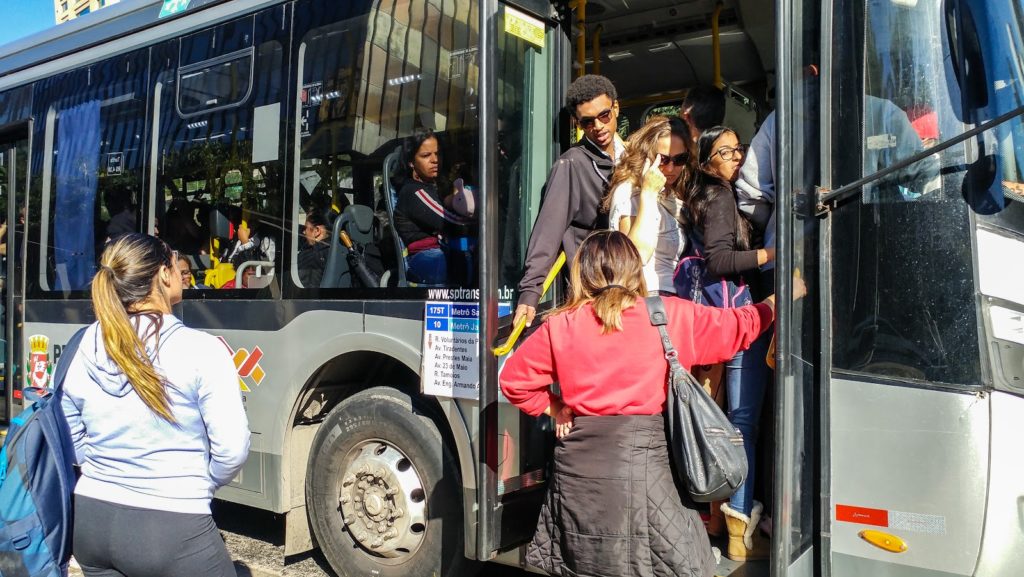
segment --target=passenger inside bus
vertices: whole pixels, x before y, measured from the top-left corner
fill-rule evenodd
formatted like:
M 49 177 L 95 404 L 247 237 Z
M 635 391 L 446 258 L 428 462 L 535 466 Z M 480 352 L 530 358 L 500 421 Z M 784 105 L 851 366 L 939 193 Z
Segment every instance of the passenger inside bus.
M 122 235 L 137 232 L 137 211 L 133 201 L 131 191 L 126 188 L 117 189 L 104 191 L 105 203 L 110 218 L 106 225 L 106 243 Z
M 407 172 L 398 194 L 398 201 L 395 212 L 395 228 L 409 253 L 407 273 L 410 281 L 434 285 L 447 284 L 466 286 L 472 282 L 475 245 L 472 214 L 468 208 L 472 191 L 465 188 L 461 178 L 450 184 L 439 177 L 442 158 L 440 139 L 430 130 L 420 130 L 403 142 L 402 163 Z
M 722 124 L 725 118 L 726 108 L 725 94 L 722 89 L 711 85 L 701 85 L 688 90 L 679 110 L 679 115 L 686 123 L 689 128 L 692 140 L 695 144 L 701 133 L 710 128 Z
M 160 237 L 180 253 L 195 256 L 208 244 L 208 232 L 200 223 L 206 222 L 207 219 L 203 218 L 204 211 L 200 210 L 201 206 L 190 201 L 185 196 L 176 196 L 171 201 L 165 217 L 165 230 L 161 231 Z M 200 214 L 199 220 L 196 219 L 197 209 Z
M 704 131 L 697 141 L 699 173 L 688 201 L 689 214 L 693 217 L 692 240 L 699 253 L 704 255 L 704 271 L 692 265 L 676 276 L 677 290 L 683 296 L 693 296 L 709 305 L 726 308 L 749 303 L 762 295 L 751 295 L 751 286 L 756 290 L 758 267 L 774 260 L 774 249 L 751 249 L 749 223 L 739 214 L 734 189 L 746 147 L 739 143 L 736 132 L 718 125 Z M 756 442 L 762 405 L 769 377 L 765 358 L 771 336 L 770 331 L 756 339 L 746 351 L 739 352 L 724 366 L 730 419 L 743 435 L 748 464 L 748 477 L 727 504 L 720 505 L 725 515 L 729 535 L 728 556 L 735 561 L 768 558 L 770 544 L 756 530 L 747 531 L 758 526 L 764 506 L 754 500 Z
M 300 281 L 303 287 L 310 288 L 316 288 L 320 286 L 326 265 L 330 246 L 327 241 L 328 237 L 328 221 L 321 211 L 313 210 L 306 214 L 303 230 L 305 244 L 299 249 L 297 266 Z
M 221 262 L 230 262 L 237 272 L 245 263 L 256 262 L 275 262 L 276 252 L 276 243 L 271 236 L 263 234 L 261 230 L 261 222 L 259 216 L 251 211 L 247 214 L 240 212 L 241 216 L 236 225 L 234 242 L 221 255 Z M 249 265 L 243 273 L 249 275 L 255 274 L 260 275 L 272 273 L 274 267 L 261 265 Z M 231 287 L 226 285 L 222 288 L 233 288 L 233 282 Z
M 691 184 L 694 170 L 687 145 L 690 134 L 689 127 L 679 118 L 670 119 L 663 116 L 655 116 L 629 138 L 623 158 L 614 172 L 604 204 L 604 209 L 609 211 L 610 225 L 628 236 L 638 249 L 641 258 L 647 289 L 651 295 L 676 295 L 673 280 L 681 253 L 686 245 L 686 232 L 683 208 L 686 192 Z
M 192 282 L 191 265 L 187 257 L 179 253 L 176 264 L 176 268 L 179 274 L 181 281 L 183 290 L 195 288 Z

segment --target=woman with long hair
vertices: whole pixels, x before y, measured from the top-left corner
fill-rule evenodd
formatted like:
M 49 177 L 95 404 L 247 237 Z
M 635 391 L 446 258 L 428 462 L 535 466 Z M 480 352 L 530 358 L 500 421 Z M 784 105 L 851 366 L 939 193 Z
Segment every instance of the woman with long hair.
M 609 575 L 630 576 L 669 575 L 711 577 L 716 565 L 702 522 L 686 494 L 676 485 L 670 465 L 664 414 L 667 397 L 668 362 L 636 362 L 664 356 L 659 330 L 651 324 L 644 298 L 648 294 L 640 255 L 628 237 L 617 231 L 595 232 L 583 242 L 572 264 L 569 302 L 547 317 L 544 323 L 507 361 L 500 377 L 501 390 L 511 402 L 528 414 L 555 416 L 557 440 L 554 458 L 554 475 L 526 561 L 552 575 Z M 669 331 L 683 367 L 721 362 L 747 346 L 773 322 L 774 296 L 761 303 L 727 310 L 703 306 L 682 299 L 664 298 Z M 559 395 L 550 387 L 559 382 Z
M 702 132 L 697 143 L 697 158 L 699 169 L 687 206 L 693 224 L 691 232 L 694 246 L 703 253 L 706 270 L 700 285 L 704 288 L 703 301 L 726 309 L 751 300 L 750 288 L 757 289 L 759 267 L 774 260 L 775 248 L 751 249 L 749 222 L 738 212 L 734 188 L 744 156 L 745 148 L 731 129 L 719 125 Z M 753 500 L 756 446 L 760 412 L 769 375 L 766 358 L 771 336 L 769 331 L 750 345 L 748 350 L 739 352 L 725 364 L 725 378 L 730 420 L 742 433 L 748 462 L 748 478 L 728 503 L 721 506 L 729 536 L 727 556 L 734 561 L 768 558 L 770 544 L 756 531 L 763 509 L 762 504 Z M 691 290 L 679 290 L 680 296 L 702 298 Z M 676 282 L 689 278 L 682 272 Z
M 673 277 L 686 242 L 683 205 L 694 170 L 687 145 L 688 131 L 684 121 L 656 115 L 629 138 L 625 153 L 609 184 L 609 192 L 604 201 L 604 209 L 609 212 L 610 227 L 628 235 L 635 245 L 644 264 L 644 275 L 648 290 L 653 294 L 675 294 Z
M 70 428 L 82 474 L 75 488 L 73 552 L 86 577 L 154 577 L 235 576 L 233 564 L 210 513 L 210 502 L 215 490 L 231 481 L 245 462 L 249 446 L 249 429 L 239 390 L 237 372 L 225 345 L 211 335 L 185 327 L 172 313 L 172 306 L 181 300 L 182 282 L 176 268 L 177 254 L 155 236 L 133 233 L 118 237 L 104 249 L 92 286 L 92 299 L 97 321 L 88 327 L 69 368 L 62 407 Z
M 457 213 L 453 205 L 457 190 L 441 193 L 448 185 L 439 178 L 442 160 L 440 142 L 436 134 L 428 130 L 420 130 L 403 141 L 402 160 L 407 170 L 407 178 L 399 190 L 395 215 L 395 227 L 408 253 L 408 277 L 414 282 L 430 284 L 444 284 L 451 278 L 459 282 L 467 282 L 470 269 L 468 257 L 470 250 L 457 248 L 451 241 L 457 237 L 467 237 L 471 232 L 468 226 L 473 220 Z

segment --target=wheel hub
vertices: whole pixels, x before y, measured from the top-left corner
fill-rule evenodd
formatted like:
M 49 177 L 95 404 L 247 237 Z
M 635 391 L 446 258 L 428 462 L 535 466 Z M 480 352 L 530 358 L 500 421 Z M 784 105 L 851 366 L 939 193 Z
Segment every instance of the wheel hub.
M 423 486 L 409 459 L 395 447 L 384 441 L 367 441 L 354 447 L 350 454 L 352 458 L 341 483 L 339 500 L 346 529 L 355 541 L 372 554 L 392 558 L 410 554 L 423 542 L 426 526 L 426 507 Z

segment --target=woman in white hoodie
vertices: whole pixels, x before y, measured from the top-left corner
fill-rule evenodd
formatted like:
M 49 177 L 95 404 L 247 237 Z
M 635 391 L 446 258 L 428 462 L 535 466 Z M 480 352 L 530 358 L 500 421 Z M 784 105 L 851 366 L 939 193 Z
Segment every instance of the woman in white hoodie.
M 249 432 L 234 365 L 226 347 L 213 336 L 184 327 L 171 313 L 171 307 L 181 300 L 182 283 L 175 269 L 177 255 L 161 239 L 137 233 L 121 236 L 105 248 L 92 284 L 92 300 L 98 321 L 88 328 L 67 374 L 63 404 L 82 473 L 75 490 L 73 552 L 86 577 L 235 577 L 232 562 L 210 513 L 210 501 L 216 489 L 230 482 L 245 462 L 249 447 Z

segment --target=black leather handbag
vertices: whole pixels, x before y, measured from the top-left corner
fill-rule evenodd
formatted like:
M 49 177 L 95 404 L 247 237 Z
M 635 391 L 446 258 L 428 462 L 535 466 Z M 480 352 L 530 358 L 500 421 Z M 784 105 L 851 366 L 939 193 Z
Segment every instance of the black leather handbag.
M 666 423 L 671 455 L 677 474 L 684 483 L 692 499 L 697 502 L 708 502 L 726 499 L 732 495 L 746 479 L 748 468 L 741 433 L 731 423 L 719 407 L 692 375 L 678 361 L 678 356 L 666 328 L 667 314 L 660 296 L 645 298 L 651 322 L 659 330 L 666 357 L 669 363 L 668 394 L 666 409 Z

